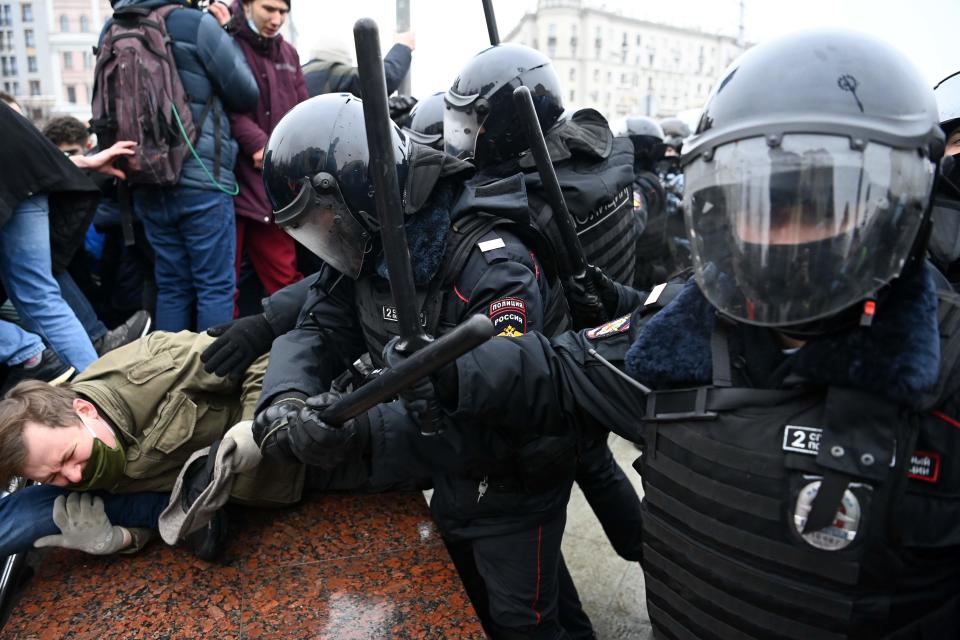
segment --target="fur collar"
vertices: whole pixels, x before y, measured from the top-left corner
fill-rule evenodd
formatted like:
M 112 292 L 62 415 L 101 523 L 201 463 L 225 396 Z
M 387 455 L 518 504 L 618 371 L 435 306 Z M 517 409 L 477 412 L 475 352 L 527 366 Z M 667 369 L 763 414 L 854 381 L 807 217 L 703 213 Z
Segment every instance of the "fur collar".
M 426 285 L 432 280 L 441 266 L 451 223 L 450 212 L 453 202 L 454 188 L 449 180 L 440 180 L 424 206 L 406 220 L 405 227 L 415 285 Z M 385 257 L 381 254 L 377 263 L 377 272 L 382 278 L 389 279 Z
M 940 350 L 937 308 L 938 300 L 933 280 L 927 268 L 892 282 L 885 301 L 878 305 L 875 320 L 871 328 L 857 327 L 810 341 L 789 359 L 790 372 L 814 384 L 851 388 L 886 395 L 902 402 L 936 385 L 939 370 Z M 655 387 L 709 383 L 712 379 L 712 362 L 710 342 L 716 315 L 715 311 L 691 279 L 677 298 L 644 325 L 626 355 L 626 370 L 635 379 Z

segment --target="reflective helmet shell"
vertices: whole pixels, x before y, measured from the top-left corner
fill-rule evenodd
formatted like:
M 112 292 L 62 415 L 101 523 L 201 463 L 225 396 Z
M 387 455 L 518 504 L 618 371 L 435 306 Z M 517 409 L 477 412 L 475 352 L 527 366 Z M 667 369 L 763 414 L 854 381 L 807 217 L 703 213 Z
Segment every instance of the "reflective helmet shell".
M 520 156 L 529 147 L 524 126 L 517 114 L 512 93 L 518 86 L 526 86 L 530 89 L 541 128 L 545 132 L 555 124 L 564 110 L 559 79 L 550 59 L 535 49 L 515 44 L 501 44 L 482 51 L 467 63 L 445 95 L 444 137 L 446 151 L 462 159 L 471 159 L 479 166 L 493 166 Z

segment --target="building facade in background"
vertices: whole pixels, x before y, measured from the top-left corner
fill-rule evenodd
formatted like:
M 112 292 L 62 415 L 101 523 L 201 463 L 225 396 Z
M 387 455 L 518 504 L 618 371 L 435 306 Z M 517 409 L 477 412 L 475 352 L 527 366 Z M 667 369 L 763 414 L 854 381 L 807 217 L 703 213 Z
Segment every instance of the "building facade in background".
M 611 12 L 582 0 L 539 0 L 536 12 L 526 14 L 504 40 L 532 47 L 549 56 L 553 61 L 564 87 L 564 100 L 567 107 L 593 107 L 610 119 L 633 115 L 648 115 L 659 118 L 702 107 L 712 87 L 723 71 L 743 50 L 735 37 L 652 22 Z
M 90 101 L 93 83 L 95 60 L 92 49 L 96 45 L 101 27 L 112 12 L 109 0 L 0 0 L 0 87 L 17 98 L 30 118 L 40 125 L 53 116 L 72 115 L 86 122 L 91 116 Z

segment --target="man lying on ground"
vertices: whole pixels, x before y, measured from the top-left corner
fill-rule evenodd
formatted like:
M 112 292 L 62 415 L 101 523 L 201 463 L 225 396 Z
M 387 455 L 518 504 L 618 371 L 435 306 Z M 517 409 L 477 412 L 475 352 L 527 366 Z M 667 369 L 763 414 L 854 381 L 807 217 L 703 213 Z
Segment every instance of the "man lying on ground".
M 277 506 L 298 502 L 304 485 L 304 467 L 262 461 L 250 435 L 250 422 L 268 360 L 265 355 L 254 362 L 240 379 L 206 373 L 199 355 L 215 340 L 206 334 L 157 332 L 101 357 L 71 383 L 60 388 L 38 381 L 27 381 L 13 388 L 0 403 L 0 481 L 19 475 L 40 483 L 0 499 L 0 558 L 36 546 L 60 546 L 100 554 L 141 548 L 166 505 L 178 473 L 191 454 L 224 437 L 236 440 L 235 469 L 238 475 L 231 492 L 232 501 L 256 506 Z

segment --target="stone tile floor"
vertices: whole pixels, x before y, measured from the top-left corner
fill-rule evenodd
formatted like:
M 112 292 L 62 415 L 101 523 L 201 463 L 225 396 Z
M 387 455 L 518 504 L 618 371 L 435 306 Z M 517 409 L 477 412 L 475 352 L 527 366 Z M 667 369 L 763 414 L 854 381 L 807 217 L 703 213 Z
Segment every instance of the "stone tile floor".
M 574 485 L 568 511 L 563 551 L 570 572 L 578 588 L 585 610 L 592 620 L 597 637 L 601 640 L 647 640 L 652 638 L 647 612 L 642 571 L 637 563 L 630 563 L 617 556 L 580 490 Z M 631 443 L 615 435 L 611 435 L 609 443 L 614 456 L 634 485 L 638 494 L 642 495 L 640 477 L 630 465 L 640 455 Z

